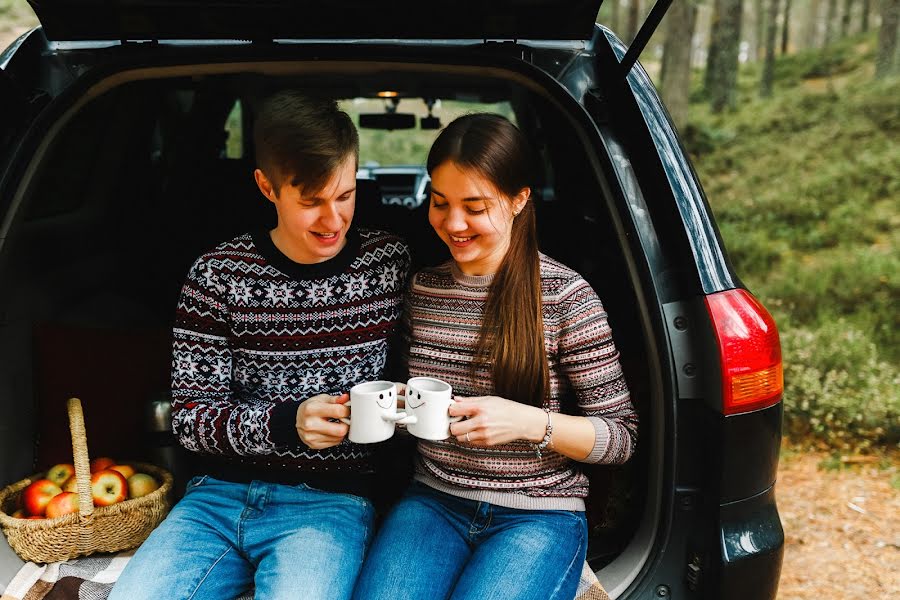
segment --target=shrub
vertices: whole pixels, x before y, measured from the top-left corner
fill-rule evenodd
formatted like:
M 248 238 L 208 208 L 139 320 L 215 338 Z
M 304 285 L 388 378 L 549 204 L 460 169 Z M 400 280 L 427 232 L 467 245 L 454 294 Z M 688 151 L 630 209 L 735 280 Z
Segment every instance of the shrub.
M 794 437 L 814 436 L 839 449 L 857 451 L 879 444 L 900 444 L 900 372 L 897 367 L 881 359 L 875 344 L 869 340 L 867 334 L 842 318 L 826 323 L 817 329 L 784 327 L 782 335 L 785 369 L 785 432 Z

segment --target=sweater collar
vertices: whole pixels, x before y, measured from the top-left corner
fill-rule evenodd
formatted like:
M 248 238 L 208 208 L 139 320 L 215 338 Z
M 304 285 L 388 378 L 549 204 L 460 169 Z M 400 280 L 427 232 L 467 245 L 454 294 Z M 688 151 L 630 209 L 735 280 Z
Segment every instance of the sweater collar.
M 469 275 L 462 272 L 459 268 L 455 261 L 451 259 L 449 262 L 450 264 L 450 271 L 455 281 L 461 285 L 468 287 L 489 287 L 491 284 L 496 274 L 495 273 L 483 275 Z
M 361 243 L 359 233 L 355 227 L 351 227 L 347 232 L 345 245 L 337 255 L 323 262 L 310 264 L 297 263 L 284 254 L 275 246 L 268 229 L 260 229 L 251 233 L 253 242 L 259 252 L 267 262 L 283 273 L 295 279 L 307 280 L 327 277 L 343 273 L 358 255 Z

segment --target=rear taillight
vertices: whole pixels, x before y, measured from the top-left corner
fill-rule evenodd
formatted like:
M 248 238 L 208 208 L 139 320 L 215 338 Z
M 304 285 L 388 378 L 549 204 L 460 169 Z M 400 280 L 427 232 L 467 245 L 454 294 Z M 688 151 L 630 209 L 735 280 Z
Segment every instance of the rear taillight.
M 706 296 L 706 304 L 713 322 L 720 350 L 723 382 L 723 409 L 725 414 L 748 412 L 777 404 L 782 398 L 784 385 L 781 349 L 778 332 L 773 319 L 766 309 L 747 290 L 735 289 Z

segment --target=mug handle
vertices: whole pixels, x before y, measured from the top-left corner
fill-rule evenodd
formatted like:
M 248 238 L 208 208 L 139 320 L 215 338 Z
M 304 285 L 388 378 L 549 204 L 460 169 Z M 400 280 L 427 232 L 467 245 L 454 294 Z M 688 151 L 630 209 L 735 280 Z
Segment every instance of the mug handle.
M 412 418 L 416 418 L 412 415 L 408 416 L 406 412 L 397 412 L 393 414 L 383 414 L 382 418 L 387 421 L 398 422 L 402 422 L 403 419 Z
M 339 420 L 345 424 L 349 425 L 351 424 L 349 416 L 348 418 L 341 418 L 337 419 Z M 345 403 L 344 402 L 344 406 L 350 407 L 351 405 L 352 400 Z
M 464 419 L 465 417 L 461 415 L 459 416 L 453 416 L 449 417 L 449 422 L 451 423 L 455 423 L 460 421 Z M 451 398 L 450 404 L 452 404 L 456 403 L 456 401 Z M 448 411 L 449 409 L 449 404 L 448 406 Z
M 396 424 L 408 425 L 417 423 L 417 416 L 412 414 L 407 415 L 406 413 L 397 413 L 405 416 L 396 421 Z

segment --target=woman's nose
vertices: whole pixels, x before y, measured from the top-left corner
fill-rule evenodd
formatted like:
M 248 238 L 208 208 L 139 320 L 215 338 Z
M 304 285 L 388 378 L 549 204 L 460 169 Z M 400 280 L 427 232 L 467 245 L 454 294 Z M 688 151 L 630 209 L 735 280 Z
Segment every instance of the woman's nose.
M 466 221 L 464 212 L 459 209 L 450 209 L 447 214 L 444 223 L 444 228 L 449 232 L 460 232 L 466 230 L 468 226 Z

